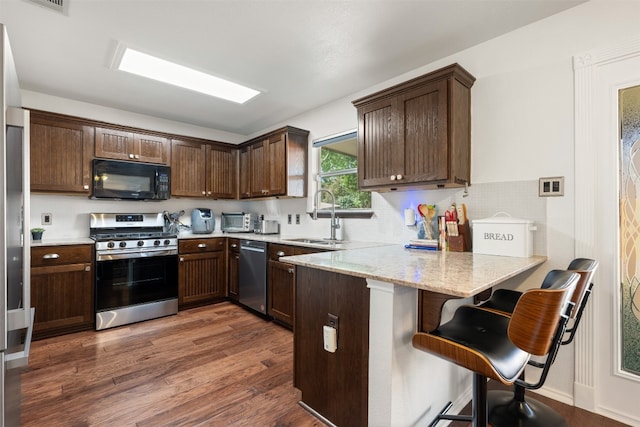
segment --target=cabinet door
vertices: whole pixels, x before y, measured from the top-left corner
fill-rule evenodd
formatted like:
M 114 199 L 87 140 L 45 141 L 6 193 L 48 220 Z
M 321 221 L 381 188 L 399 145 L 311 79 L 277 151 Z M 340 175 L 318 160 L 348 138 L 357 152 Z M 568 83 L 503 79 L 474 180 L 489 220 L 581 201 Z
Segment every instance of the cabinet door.
M 120 160 L 134 160 L 134 134 L 131 132 L 106 128 L 96 127 L 95 152 L 96 157 Z
M 360 188 L 374 187 L 393 184 L 396 180 L 404 175 L 403 160 L 403 144 L 399 137 L 398 120 L 398 104 L 396 98 L 388 98 L 364 106 L 358 109 L 358 179 Z
M 239 239 L 229 239 L 228 246 L 228 295 L 232 300 L 237 301 L 239 297 L 239 260 L 240 256 L 239 249 Z
M 288 326 L 293 328 L 294 306 L 294 301 L 295 267 L 287 263 L 269 260 L 269 291 L 268 314 L 275 319 Z
M 34 338 L 41 338 L 86 329 L 91 329 L 94 323 L 93 284 L 93 274 L 90 263 L 80 263 L 42 267 L 31 268 L 31 305 L 35 307 Z
M 210 252 L 179 255 L 179 308 L 181 309 L 209 303 L 225 296 L 225 282 L 226 276 L 224 251 Z
M 169 164 L 170 148 L 170 143 L 168 139 L 163 137 L 152 135 L 134 133 L 133 138 L 133 159 L 129 155 L 129 159 L 142 162 L 162 164 Z
M 268 196 L 286 195 L 287 191 L 286 185 L 287 177 L 286 139 L 286 134 L 282 134 L 273 136 L 269 138 L 268 143 L 267 156 L 268 154 L 268 162 L 265 166 L 265 169 L 268 169 Z
M 399 116 L 399 122 L 404 124 L 401 137 L 404 142 L 404 176 L 401 182 L 423 182 L 444 181 L 448 179 L 449 161 L 448 136 L 447 91 L 447 80 L 442 80 L 403 94 L 399 100 L 401 106 Z
M 324 416 L 335 425 L 344 426 L 366 426 L 368 417 L 369 303 L 370 293 L 365 279 L 336 273 L 296 266 L 296 298 L 294 340 L 294 386 L 302 392 L 302 401 Z M 326 325 L 328 312 L 338 317 L 337 340 L 338 349 L 334 354 L 323 350 L 322 328 Z
M 172 140 L 171 167 L 171 192 L 172 196 L 194 197 L 206 197 L 205 168 L 206 145 L 188 141 Z
M 94 135 L 94 128 L 71 122 L 59 121 L 42 117 L 36 113 L 32 113 L 30 131 L 30 178 L 32 191 L 90 194 L 92 180 L 91 161 L 93 157 Z
M 251 197 L 262 197 L 269 194 L 269 175 L 268 154 L 269 145 L 268 140 L 264 140 L 251 145 L 250 150 L 250 163 L 251 167 L 250 186 L 250 191 Z
M 250 147 L 246 146 L 239 149 L 239 194 L 240 198 L 247 198 L 251 197 L 250 184 L 251 186 L 251 168 Z
M 207 145 L 207 170 L 206 174 L 207 186 L 207 197 L 218 199 L 237 199 L 237 186 L 238 166 L 237 151 L 235 148 L 223 147 L 212 145 Z

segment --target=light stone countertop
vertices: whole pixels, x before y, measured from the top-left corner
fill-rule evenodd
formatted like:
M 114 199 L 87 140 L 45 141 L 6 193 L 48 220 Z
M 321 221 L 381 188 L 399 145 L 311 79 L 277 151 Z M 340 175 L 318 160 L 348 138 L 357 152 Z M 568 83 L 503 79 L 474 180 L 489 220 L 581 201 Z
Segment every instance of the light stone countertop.
M 330 251 L 337 251 L 390 245 L 390 243 L 351 241 L 344 241 L 328 244 L 318 244 L 300 242 L 289 240 L 299 238 L 309 238 L 317 240 L 323 240 L 323 237 L 304 235 L 300 236 L 296 235 L 265 234 L 247 233 L 223 233 L 218 231 L 210 234 L 194 234 L 189 231 L 179 233 L 178 239 L 213 238 L 219 237 L 234 238 L 245 240 L 261 241 L 270 243 L 274 243 L 312 248 L 324 249 Z
M 76 245 L 88 244 L 92 245 L 96 242 L 88 237 L 79 237 L 57 238 L 48 238 L 44 235 L 42 241 L 36 242 L 31 239 L 30 245 L 31 247 L 48 246 Z
M 318 244 L 299 242 L 288 240 L 298 238 L 310 238 L 319 240 L 323 240 L 323 237 L 307 236 L 309 235 L 299 236 L 295 235 L 289 236 L 283 236 L 279 234 L 266 234 L 264 235 L 252 233 L 223 233 L 219 231 L 208 234 L 194 234 L 189 231 L 183 231 L 178 236 L 178 240 L 187 239 L 226 238 L 236 238 L 240 239 L 266 242 L 321 249 L 332 251 L 372 247 L 386 245 L 390 243 L 345 241 L 329 244 Z M 45 233 L 41 242 L 30 241 L 30 247 L 47 246 L 68 245 L 89 244 L 93 245 L 95 241 L 88 237 L 69 237 L 47 238 Z
M 406 249 L 403 245 L 389 245 L 385 246 L 284 257 L 280 259 L 288 263 L 411 287 L 461 297 L 469 297 L 498 284 L 520 273 L 535 267 L 545 262 L 547 258 L 543 256 L 534 256 L 525 258 L 474 254 L 470 252 L 458 252 L 415 250 Z

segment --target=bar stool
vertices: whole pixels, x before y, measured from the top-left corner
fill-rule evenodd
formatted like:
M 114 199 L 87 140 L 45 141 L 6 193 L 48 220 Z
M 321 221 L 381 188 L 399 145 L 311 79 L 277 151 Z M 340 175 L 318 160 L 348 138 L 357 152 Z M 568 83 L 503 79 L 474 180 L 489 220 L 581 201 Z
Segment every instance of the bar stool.
M 514 392 L 491 390 L 488 395 L 489 419 L 492 425 L 498 427 L 502 426 L 541 427 L 559 427 L 567 425 L 564 419 L 554 410 L 547 405 L 533 398 L 525 399 L 525 389 L 537 389 L 542 386 L 554 358 L 547 357 L 543 362 L 529 361 L 528 365 L 544 370 L 536 383 L 527 383 L 524 378 L 524 372 L 519 379 L 514 382 Z M 581 275 L 570 300 L 574 305 L 570 315 L 572 323 L 565 332 L 569 336 L 559 343 L 563 346 L 572 342 L 593 288 L 592 278 L 598 266 L 598 262 L 594 260 L 585 258 L 577 258 L 570 263 L 567 269 Z M 508 290 L 496 290 L 491 298 L 478 306 L 485 309 L 509 314 L 513 311 L 514 303 L 521 293 L 516 291 Z M 549 286 L 545 279 L 541 287 Z
M 449 415 L 445 412 L 451 406 L 450 402 L 430 425 L 434 426 L 440 419 L 472 421 L 474 426 L 486 426 L 488 421 L 487 402 L 487 378 L 491 378 L 508 385 L 517 380 L 532 356 L 554 356 L 564 333 L 569 314 L 573 307 L 569 300 L 579 278 L 578 274 L 567 271 L 555 271 L 550 273 L 554 279 L 546 289 L 529 289 L 521 295 L 510 317 L 503 314 L 470 306 L 459 306 L 451 320 L 441 325 L 431 333 L 418 332 L 413 337 L 413 346 L 473 371 L 473 387 L 472 416 Z

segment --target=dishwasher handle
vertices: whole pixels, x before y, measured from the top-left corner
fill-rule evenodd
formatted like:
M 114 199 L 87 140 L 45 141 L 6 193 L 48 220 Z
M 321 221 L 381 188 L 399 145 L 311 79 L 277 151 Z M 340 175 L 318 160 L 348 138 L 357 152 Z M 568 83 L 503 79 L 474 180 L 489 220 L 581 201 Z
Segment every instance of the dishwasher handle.
M 249 251 L 261 253 L 265 253 L 266 252 L 266 248 L 265 247 L 261 247 L 247 246 L 241 245 L 240 250 L 243 251 Z

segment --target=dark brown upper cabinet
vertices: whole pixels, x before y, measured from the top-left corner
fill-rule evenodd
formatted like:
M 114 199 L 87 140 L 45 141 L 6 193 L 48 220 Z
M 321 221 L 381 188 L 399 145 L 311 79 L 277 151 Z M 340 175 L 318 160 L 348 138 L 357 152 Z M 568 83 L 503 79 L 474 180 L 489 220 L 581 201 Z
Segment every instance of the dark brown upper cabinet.
M 285 127 L 254 139 L 243 144 L 240 148 L 240 172 L 239 183 L 240 199 L 269 197 L 306 197 L 307 169 L 308 131 L 292 127 Z
M 470 105 L 470 94 L 475 78 L 456 63 L 433 72 L 354 101 L 358 116 L 358 180 L 360 189 L 380 191 L 403 190 L 419 188 L 434 188 L 457 187 L 470 183 L 470 132 L 471 128 Z
M 234 146 L 213 144 L 201 141 L 181 140 L 173 139 L 172 143 L 171 166 L 172 175 L 171 190 L 172 196 L 220 199 L 237 199 L 238 191 L 237 183 L 238 169 L 238 150 Z
M 91 167 L 94 145 L 94 127 L 80 121 L 76 121 L 64 116 L 35 111 L 31 111 L 30 124 L 30 171 L 31 191 L 89 195 L 91 191 L 92 176 Z
M 170 144 L 169 140 L 164 137 L 105 127 L 96 127 L 95 148 L 95 156 L 101 158 L 161 164 L 169 165 Z

